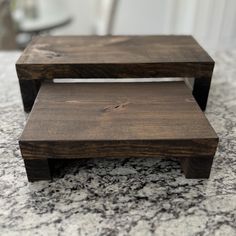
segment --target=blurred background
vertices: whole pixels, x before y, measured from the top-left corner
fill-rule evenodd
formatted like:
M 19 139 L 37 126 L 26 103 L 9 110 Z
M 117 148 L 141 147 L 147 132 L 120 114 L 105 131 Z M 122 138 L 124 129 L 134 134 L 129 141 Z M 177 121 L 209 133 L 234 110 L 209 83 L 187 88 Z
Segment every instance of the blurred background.
M 120 35 L 167 34 L 191 34 L 197 39 L 204 48 L 211 52 L 222 50 L 231 50 L 236 48 L 236 0 L 0 0 L 0 50 L 8 50 L 23 49 L 34 35 L 48 34 L 55 35 L 105 35 L 109 34 Z

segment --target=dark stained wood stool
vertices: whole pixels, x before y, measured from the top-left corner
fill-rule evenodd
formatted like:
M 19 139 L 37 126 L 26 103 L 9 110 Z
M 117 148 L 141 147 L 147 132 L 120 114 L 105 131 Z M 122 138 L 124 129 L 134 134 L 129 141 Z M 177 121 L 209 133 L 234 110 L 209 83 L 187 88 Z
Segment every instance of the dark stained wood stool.
M 214 62 L 191 36 L 141 36 L 127 37 L 123 36 L 95 37 L 50 37 L 37 37 L 26 49 L 16 64 L 25 111 L 32 110 L 19 141 L 21 151 L 29 181 L 45 180 L 52 179 L 48 160 L 57 158 L 70 159 L 76 158 L 127 157 L 156 157 L 164 158 L 175 157 L 179 159 L 184 173 L 187 178 L 208 178 L 218 142 L 218 138 L 202 111 L 206 108 Z M 182 82 L 136 83 L 52 83 L 53 78 L 121 78 L 174 77 L 194 77 L 193 92 Z

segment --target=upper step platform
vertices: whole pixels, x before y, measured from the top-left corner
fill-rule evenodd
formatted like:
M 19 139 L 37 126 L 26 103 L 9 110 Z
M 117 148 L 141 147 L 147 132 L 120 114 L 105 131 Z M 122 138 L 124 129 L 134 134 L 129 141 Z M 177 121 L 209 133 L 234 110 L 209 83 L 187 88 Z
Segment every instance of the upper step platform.
M 204 76 L 209 75 L 209 71 L 208 67 L 214 65 L 214 61 L 210 57 L 191 36 L 97 36 L 48 36 L 44 37 L 38 37 L 34 38 L 17 62 L 17 71 L 20 76 L 29 79 L 50 78 L 64 78 L 68 77 L 89 78 L 120 78 L 161 77 Z
M 204 49 L 199 45 L 193 37 L 189 36 L 47 36 L 43 37 L 37 37 L 32 40 L 19 59 L 16 64 L 17 73 L 20 81 L 21 90 L 25 111 L 31 110 L 33 104 L 40 86 L 40 80 L 44 79 L 65 78 L 145 78 L 182 77 L 195 78 L 193 85 L 193 95 L 203 111 L 206 107 L 208 94 L 210 88 L 211 78 L 214 66 L 214 62 Z

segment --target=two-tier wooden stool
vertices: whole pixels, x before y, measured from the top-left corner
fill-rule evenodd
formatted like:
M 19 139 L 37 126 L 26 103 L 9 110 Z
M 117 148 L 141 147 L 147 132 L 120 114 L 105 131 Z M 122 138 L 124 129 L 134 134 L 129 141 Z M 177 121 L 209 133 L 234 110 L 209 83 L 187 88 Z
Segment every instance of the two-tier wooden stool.
M 184 173 L 187 178 L 208 178 L 219 139 L 201 110 L 205 111 L 214 66 L 214 62 L 191 36 L 82 36 L 58 37 L 48 36 L 34 38 L 16 63 L 16 67 L 25 111 L 31 112 L 24 130 L 19 141 L 21 151 L 29 181 L 45 180 L 52 179 L 49 164 L 50 159 L 118 157 L 175 157 L 179 159 Z M 192 82 L 192 91 L 183 82 L 129 83 L 54 83 L 53 78 L 151 78 L 182 77 Z

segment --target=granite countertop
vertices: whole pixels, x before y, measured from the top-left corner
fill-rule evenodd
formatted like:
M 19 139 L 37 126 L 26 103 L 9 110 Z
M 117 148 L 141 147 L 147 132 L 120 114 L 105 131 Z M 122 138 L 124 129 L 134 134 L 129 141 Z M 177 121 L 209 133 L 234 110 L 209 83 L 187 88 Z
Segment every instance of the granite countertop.
M 0 52 L 0 182 L 0 235 L 7 235 L 115 235 L 164 235 L 168 236 L 175 235 L 225 235 L 229 236 L 236 235 L 236 81 L 236 52 L 215 53 L 216 64 L 208 106 L 206 113 L 210 122 L 220 137 L 220 141 L 209 180 L 187 180 L 180 172 L 179 163 L 173 160 L 147 159 L 98 159 L 65 163 L 66 167 L 62 168 L 63 162 L 57 162 L 55 169 L 55 177 L 53 182 L 44 182 L 28 183 L 17 140 L 23 129 L 26 116 L 23 111 L 14 63 L 19 56 L 19 52 Z

